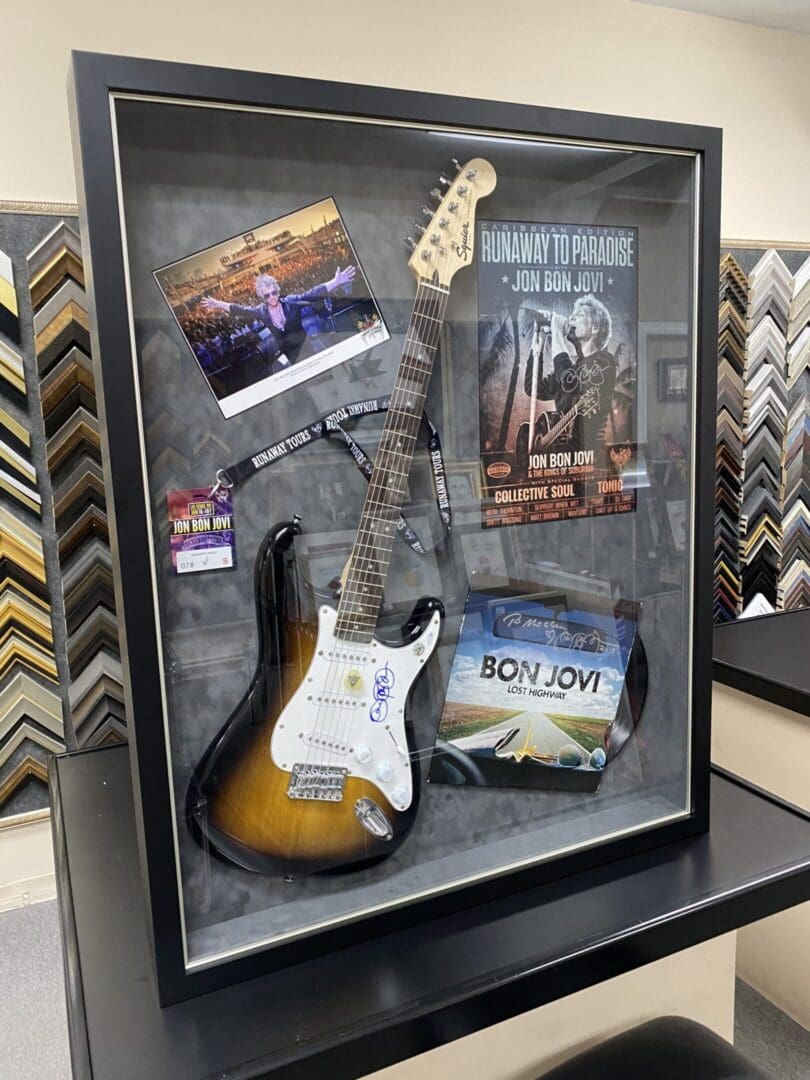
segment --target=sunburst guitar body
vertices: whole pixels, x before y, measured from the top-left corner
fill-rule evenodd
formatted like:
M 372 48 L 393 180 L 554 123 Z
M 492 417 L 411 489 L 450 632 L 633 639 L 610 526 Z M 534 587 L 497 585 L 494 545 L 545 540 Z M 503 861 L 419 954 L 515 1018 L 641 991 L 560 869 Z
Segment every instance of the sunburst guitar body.
M 195 770 L 186 798 L 186 817 L 198 841 L 238 864 L 253 871 L 292 874 L 368 864 L 390 853 L 403 841 L 415 820 L 421 777 L 408 716 L 409 693 L 438 644 L 443 613 L 440 601 L 426 597 L 417 604 L 397 643 L 372 639 L 361 646 L 335 637 L 336 608 L 322 604 L 314 618 L 302 619 L 286 569 L 299 523 L 290 521 L 272 529 L 259 550 L 255 571 L 259 657 L 249 688 Z
M 195 768 L 186 795 L 186 816 L 193 835 L 206 849 L 249 870 L 288 875 L 356 868 L 381 860 L 398 849 L 415 821 L 421 777 L 407 713 L 410 691 L 437 647 L 443 615 L 439 600 L 420 599 L 396 643 L 379 640 L 376 627 L 389 563 L 453 273 L 472 261 L 475 205 L 496 186 L 491 164 L 476 158 L 459 168 L 444 194 L 434 189 L 439 206 L 408 262 L 418 281 L 416 299 L 359 526 L 337 607 L 322 604 L 315 618 L 303 619 L 286 583 L 298 520 L 279 525 L 266 536 L 257 557 L 254 580 L 259 644 L 257 667 L 248 689 Z

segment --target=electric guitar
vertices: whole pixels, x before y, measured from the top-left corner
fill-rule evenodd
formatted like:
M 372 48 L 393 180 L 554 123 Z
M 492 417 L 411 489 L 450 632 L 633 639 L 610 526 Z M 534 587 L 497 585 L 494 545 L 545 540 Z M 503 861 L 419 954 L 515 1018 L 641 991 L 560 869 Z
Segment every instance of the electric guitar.
M 259 549 L 254 574 L 259 652 L 257 667 L 246 693 L 195 767 L 186 795 L 186 819 L 196 840 L 213 852 L 249 870 L 287 875 L 369 865 L 393 853 L 407 836 L 416 814 L 421 780 L 407 712 L 410 691 L 438 643 L 444 613 L 439 599 L 420 599 L 396 644 L 377 639 L 375 630 L 394 539 L 452 279 L 457 270 L 472 262 L 476 203 L 494 189 L 496 178 L 491 164 L 479 158 L 460 166 L 454 180 L 441 177 L 448 191 L 431 191 L 440 204 L 417 242 L 408 238 L 412 253 L 409 264 L 417 279 L 416 298 L 353 550 L 344 572 L 338 607 L 320 606 L 316 623 L 301 618 L 287 584 L 294 537 L 301 531 L 299 518 L 272 528 Z
M 529 454 L 544 451 L 555 443 L 570 442 L 574 422 L 577 416 L 590 416 L 599 409 L 599 388 L 594 386 L 583 392 L 571 409 L 564 413 L 554 412 L 542 412 L 536 420 L 521 424 L 516 437 L 516 459 L 527 468 Z M 533 440 L 530 433 L 532 426 L 535 432 Z

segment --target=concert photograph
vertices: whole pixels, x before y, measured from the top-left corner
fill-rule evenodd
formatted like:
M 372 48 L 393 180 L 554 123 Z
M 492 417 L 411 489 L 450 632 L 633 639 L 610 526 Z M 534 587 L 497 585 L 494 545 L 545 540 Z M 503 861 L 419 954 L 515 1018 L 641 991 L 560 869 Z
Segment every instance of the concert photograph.
M 232 417 L 387 340 L 390 336 L 334 199 L 329 197 L 155 270 L 153 275 L 203 376 L 225 418 Z

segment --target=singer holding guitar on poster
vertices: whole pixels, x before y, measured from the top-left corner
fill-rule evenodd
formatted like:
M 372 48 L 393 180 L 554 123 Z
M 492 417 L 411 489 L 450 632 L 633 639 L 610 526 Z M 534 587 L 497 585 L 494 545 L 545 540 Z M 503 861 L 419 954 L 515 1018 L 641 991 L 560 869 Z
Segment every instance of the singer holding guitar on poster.
M 610 408 L 616 376 L 616 360 L 606 347 L 611 335 L 612 327 L 610 313 L 604 304 L 591 294 L 578 298 L 569 316 L 534 309 L 534 336 L 530 361 L 526 366 L 524 389 L 531 402 L 529 429 L 536 435 L 536 401 L 554 401 L 559 418 L 570 417 L 570 422 L 556 425 L 560 439 L 583 447 L 582 429 L 586 416 L 577 410 L 577 403 L 589 390 L 589 426 L 601 439 Z

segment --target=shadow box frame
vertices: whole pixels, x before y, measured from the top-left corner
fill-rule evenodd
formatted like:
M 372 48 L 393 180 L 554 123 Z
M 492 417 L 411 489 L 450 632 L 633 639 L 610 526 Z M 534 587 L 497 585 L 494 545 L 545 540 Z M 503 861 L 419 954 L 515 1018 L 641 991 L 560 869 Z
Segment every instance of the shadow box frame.
M 105 477 L 112 494 L 108 507 L 130 739 L 129 747 L 142 878 L 159 995 L 164 1006 L 338 949 L 350 949 L 360 924 L 367 938 L 466 908 L 491 903 L 494 919 L 500 902 L 541 883 L 707 831 L 709 818 L 712 603 L 717 311 L 716 283 L 720 238 L 721 131 L 715 128 L 351 84 L 83 52 L 72 53 L 68 93 L 88 292 L 91 299 L 92 340 L 103 442 Z M 154 720 L 162 714 L 156 595 L 145 583 L 152 581 L 147 502 L 128 295 L 126 237 L 118 200 L 114 99 L 119 95 L 257 109 L 272 108 L 503 134 L 686 153 L 696 159 L 694 262 L 694 352 L 701 377 L 695 379 L 695 447 L 693 491 L 692 642 L 690 805 L 681 818 L 511 869 L 350 922 L 199 969 L 188 970 L 183 949 L 181 901 L 173 830 L 169 765 L 163 727 Z

